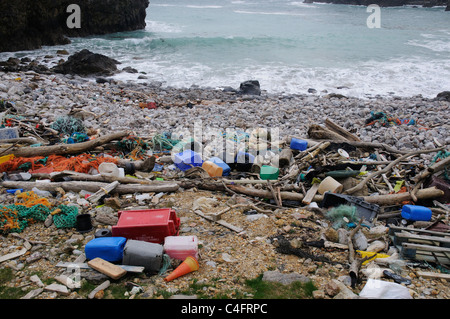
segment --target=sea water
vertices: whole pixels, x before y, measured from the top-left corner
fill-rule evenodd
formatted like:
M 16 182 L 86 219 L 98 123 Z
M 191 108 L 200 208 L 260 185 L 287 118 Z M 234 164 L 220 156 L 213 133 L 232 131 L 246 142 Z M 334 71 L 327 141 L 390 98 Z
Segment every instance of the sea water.
M 426 97 L 435 97 L 437 93 L 450 89 L 450 12 L 445 12 L 443 7 L 425 8 L 412 6 L 380 8 L 377 18 L 378 28 L 367 22 L 374 17 L 366 6 L 323 4 L 281 0 L 152 0 L 147 10 L 145 30 L 73 39 L 70 45 L 43 48 L 39 50 L 0 54 L 0 60 L 13 56 L 27 56 L 53 54 L 59 49 L 66 49 L 70 54 L 85 48 L 97 53 L 104 54 L 121 62 L 120 68 L 130 66 L 143 73 L 119 73 L 115 79 L 160 83 L 164 86 L 185 87 L 196 85 L 203 87 L 230 87 L 238 88 L 240 83 L 247 80 L 259 80 L 262 89 L 270 93 L 307 94 L 309 89 L 315 89 L 316 94 L 335 93 L 358 97 L 383 96 L 411 96 L 421 94 Z

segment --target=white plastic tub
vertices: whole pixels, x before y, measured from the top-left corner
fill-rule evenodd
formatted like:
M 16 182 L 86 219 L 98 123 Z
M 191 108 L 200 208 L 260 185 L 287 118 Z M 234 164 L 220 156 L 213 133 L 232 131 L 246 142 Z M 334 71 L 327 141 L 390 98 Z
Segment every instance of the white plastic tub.
M 164 242 L 164 251 L 169 257 L 173 259 L 184 260 L 186 257 L 191 256 L 198 259 L 198 238 L 195 236 L 166 236 Z

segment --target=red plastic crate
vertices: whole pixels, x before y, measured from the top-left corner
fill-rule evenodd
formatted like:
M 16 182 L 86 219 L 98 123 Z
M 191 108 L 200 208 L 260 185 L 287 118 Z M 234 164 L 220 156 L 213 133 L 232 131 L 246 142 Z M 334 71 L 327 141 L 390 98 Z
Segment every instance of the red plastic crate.
M 119 211 L 118 214 L 119 219 L 116 226 L 112 226 L 112 236 L 117 237 L 123 237 L 130 239 L 138 240 L 160 244 L 164 242 L 164 238 L 168 236 L 178 236 L 179 234 L 180 219 L 176 215 L 175 210 L 168 208 L 162 209 L 135 210 L 123 211 Z

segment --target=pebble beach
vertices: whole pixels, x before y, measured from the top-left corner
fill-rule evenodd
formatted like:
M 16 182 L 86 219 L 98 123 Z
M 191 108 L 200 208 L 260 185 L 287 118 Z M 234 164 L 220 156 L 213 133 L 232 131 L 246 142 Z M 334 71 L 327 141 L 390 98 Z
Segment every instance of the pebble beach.
M 192 132 L 197 124 L 204 129 L 202 144 L 208 140 L 208 129 L 223 131 L 227 129 L 250 131 L 258 128 L 277 129 L 281 140 L 291 136 L 307 138 L 310 124 L 322 125 L 327 118 L 360 138 L 362 142 L 384 143 L 401 151 L 429 149 L 450 145 L 450 101 L 418 95 L 409 97 L 389 96 L 378 96 L 365 99 L 341 95 L 338 88 L 335 92 L 324 92 L 313 90 L 286 95 L 266 92 L 261 84 L 261 95 L 242 95 L 237 92 L 240 83 L 228 83 L 220 88 L 197 87 L 177 88 L 158 82 L 145 82 L 145 74 L 135 73 L 136 81 L 121 81 L 114 77 L 86 77 L 28 70 L 19 72 L 0 72 L 0 100 L 11 102 L 20 116 L 48 125 L 60 117 L 70 115 L 79 118 L 92 135 L 98 136 L 124 130 L 141 137 L 167 132 Z M 224 215 L 224 220 L 245 228 L 245 234 L 239 234 L 204 219 L 192 212 L 198 198 L 214 198 L 221 203 L 238 203 L 241 199 L 226 194 L 190 189 L 164 194 L 156 205 L 173 207 L 181 219 L 181 234 L 198 236 L 201 247 L 200 270 L 173 282 L 166 283 L 161 276 L 132 275 L 126 280 L 143 289 L 139 295 L 125 294 L 122 298 L 163 299 L 167 296 L 190 295 L 206 298 L 252 298 L 245 285 L 245 280 L 253 279 L 268 271 L 276 272 L 280 275 L 295 273 L 301 282 L 313 281 L 316 288 L 313 299 L 356 299 L 355 291 L 360 292 L 364 285 L 363 281 L 352 293 L 340 286 L 348 284 L 347 254 L 338 250 L 312 249 L 318 255 L 325 254 L 333 263 L 276 253 L 274 239 L 277 235 L 297 233 L 317 240 L 330 228 L 318 221 L 322 218 L 317 212 L 300 208 L 280 210 L 261 218 L 250 219 L 237 208 Z M 65 270 L 54 266 L 59 262 L 75 261 L 82 253 L 84 245 L 93 238 L 93 232 L 80 234 L 72 229 L 63 230 L 36 224 L 30 226 L 21 234 L 3 236 L 0 248 L 0 255 L 5 255 L 19 249 L 27 239 L 33 246 L 29 253 L 17 259 L 6 261 L 0 266 L 12 269 L 15 277 L 6 285 L 28 292 L 37 287 L 34 275 L 39 274 L 42 280 L 53 278 Z M 443 279 L 418 277 L 416 268 L 404 268 L 402 275 L 413 282 L 407 287 L 413 299 L 450 299 L 449 282 Z M 81 299 L 85 298 L 78 290 L 65 294 L 44 290 L 34 299 Z M 395 122 L 386 125 L 377 120 L 367 126 L 367 120 L 376 112 L 382 112 Z M 100 218 L 101 214 L 97 208 L 93 213 L 96 228 L 109 227 L 115 220 L 106 225 Z M 106 278 L 92 272 L 83 275 L 84 279 L 100 284 Z M 419 155 L 424 164 L 430 164 L 435 153 Z M 0 200 L 5 203 L 11 203 L 11 197 L 2 190 Z M 201 293 L 192 291 L 192 282 L 202 286 Z M 140 206 L 124 196 L 120 202 Z

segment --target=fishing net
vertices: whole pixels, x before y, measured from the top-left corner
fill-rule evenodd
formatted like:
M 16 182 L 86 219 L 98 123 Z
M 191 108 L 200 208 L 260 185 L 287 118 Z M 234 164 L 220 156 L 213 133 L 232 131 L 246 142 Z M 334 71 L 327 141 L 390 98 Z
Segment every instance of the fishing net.
M 27 226 L 38 221 L 45 221 L 45 220 L 50 212 L 50 210 L 46 205 L 38 204 L 30 207 L 28 207 L 21 205 L 12 205 L 0 206 L 0 233 L 5 234 L 12 232 L 20 233 Z
M 51 208 L 42 204 L 38 204 L 30 207 L 23 205 L 12 205 L 0 206 L 0 233 L 3 234 L 13 233 L 11 232 L 20 233 L 29 225 L 39 221 L 41 222 L 45 221 L 51 212 Z M 56 228 L 71 228 L 76 227 L 78 211 L 78 207 L 74 206 L 60 205 L 56 207 L 61 211 L 53 216 L 53 222 Z
M 430 164 L 430 166 L 450 156 L 450 152 L 445 150 L 441 150 L 443 151 L 439 151 L 433 159 Z M 446 180 L 450 180 L 449 170 L 446 166 L 444 169 L 444 176 Z
M 157 134 L 154 136 L 152 138 L 153 147 L 157 150 L 163 151 L 164 150 L 171 150 L 174 146 L 180 142 L 180 140 L 176 140 L 172 139 L 170 133 L 163 133 L 161 134 Z
M 115 143 L 116 146 L 124 155 L 127 158 L 135 160 L 141 160 L 145 158 L 147 150 L 151 149 L 148 143 L 136 136 L 131 135 Z
M 65 116 L 63 117 L 58 118 L 52 123 L 51 127 L 52 129 L 57 130 L 60 134 L 67 135 L 71 135 L 74 133 L 86 133 L 86 129 L 83 123 L 80 119 L 69 116 Z
M 388 115 L 387 113 L 383 112 L 375 112 L 371 111 L 371 115 L 365 122 L 366 125 L 372 125 L 376 123 L 377 122 L 381 123 L 382 126 L 401 125 L 422 125 L 421 121 L 419 120 L 414 119 L 410 118 L 404 119 L 395 118 Z
M 53 221 L 54 225 L 58 228 L 69 228 L 76 227 L 77 222 L 78 208 L 79 207 L 73 206 L 60 205 L 56 208 L 61 210 L 61 212 L 57 214 L 53 215 Z
M 20 200 L 22 200 L 22 202 L 17 202 L 16 205 L 28 207 L 27 208 L 37 205 L 42 205 L 48 207 L 52 206 L 51 205 L 47 198 L 41 197 L 39 197 L 34 191 L 31 191 L 27 192 L 21 193 L 15 196 Z
M 356 215 L 356 207 L 347 205 L 340 205 L 336 207 L 334 207 L 327 212 L 326 217 L 333 221 L 333 226 L 331 226 L 335 229 L 338 229 L 344 226 L 349 222 L 358 222 L 358 219 Z M 344 217 L 346 217 L 348 221 L 345 221 Z
M 89 140 L 89 136 L 85 133 L 74 132 L 70 137 L 69 137 L 62 140 L 63 143 L 68 144 L 74 144 L 84 142 Z
M 96 156 L 88 154 L 83 154 L 67 158 L 63 156 L 55 155 L 51 155 L 47 157 L 37 156 L 39 157 L 16 157 L 10 160 L 0 164 L 0 171 L 4 172 L 19 171 L 36 171 L 40 169 L 46 168 L 51 171 L 57 172 L 67 170 L 83 173 L 88 173 L 92 169 L 98 170 L 99 165 L 104 162 L 111 162 L 117 164 L 117 159 L 107 156 Z

